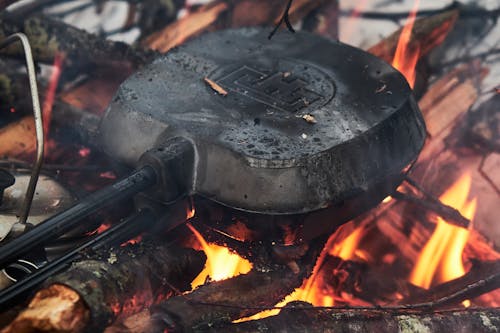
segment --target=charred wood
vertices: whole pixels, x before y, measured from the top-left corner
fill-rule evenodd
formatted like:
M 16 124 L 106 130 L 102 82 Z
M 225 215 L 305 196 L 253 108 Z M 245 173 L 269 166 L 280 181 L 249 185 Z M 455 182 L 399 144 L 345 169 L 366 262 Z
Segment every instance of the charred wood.
M 3 13 L 0 17 L 0 39 L 3 39 L 9 35 L 18 32 L 24 32 L 30 40 L 34 57 L 36 61 L 52 63 L 57 54 L 65 54 L 66 66 L 81 66 L 87 64 L 96 64 L 124 62 L 130 62 L 134 67 L 138 67 L 152 60 L 155 56 L 154 52 L 141 50 L 120 42 L 112 42 L 48 17 L 39 15 L 27 18 Z M 15 44 L 6 49 L 5 54 L 18 57 L 23 54 L 19 45 Z
M 188 294 L 170 298 L 156 306 L 152 310 L 152 319 L 146 332 L 163 332 L 166 328 L 170 332 L 188 332 L 226 325 L 233 320 L 255 314 L 266 308 L 271 308 L 303 283 L 304 279 L 311 274 L 314 263 L 324 245 L 324 240 L 320 239 L 311 243 L 310 248 L 301 260 L 297 260 L 298 272 L 280 265 L 273 270 L 260 271 L 256 270 L 251 271 L 247 274 L 234 277 L 230 279 L 205 284 Z
M 421 198 L 402 192 L 396 191 L 391 195 L 396 199 L 404 201 L 410 202 L 423 208 L 431 211 L 437 214 L 447 221 L 447 222 L 460 227 L 465 228 L 469 228 L 470 221 L 462 215 L 461 215 L 459 211 L 450 206 L 446 205 L 442 203 L 437 199 L 425 198 Z
M 448 305 L 456 305 L 465 300 L 474 298 L 486 293 L 500 288 L 500 261 L 489 261 L 487 262 L 473 261 L 471 269 L 463 276 L 438 285 L 428 290 L 415 293 L 400 302 L 401 304 L 416 303 L 429 303 L 429 305 L 435 304 L 434 307 L 440 307 Z
M 224 329 L 225 332 L 310 332 L 388 332 L 447 332 L 451 331 L 474 332 L 496 332 L 500 324 L 500 311 L 496 309 L 463 309 L 451 311 L 423 312 L 402 311 L 396 312 L 383 309 L 346 309 L 340 308 L 324 309 L 308 307 L 302 303 L 291 304 L 278 315 L 260 320 L 234 324 Z

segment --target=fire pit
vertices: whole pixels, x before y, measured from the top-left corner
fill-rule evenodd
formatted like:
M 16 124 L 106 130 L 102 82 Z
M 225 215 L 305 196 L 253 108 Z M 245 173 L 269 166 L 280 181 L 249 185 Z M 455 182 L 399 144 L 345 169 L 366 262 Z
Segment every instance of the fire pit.
M 118 332 L 209 331 L 395 331 L 417 326 L 433 332 L 454 329 L 490 332 L 498 326 L 500 267 L 494 229 L 487 241 L 477 230 L 485 231 L 498 194 L 495 112 L 490 111 L 494 98 L 466 113 L 479 96 L 478 84 L 486 75 L 482 64 L 468 61 L 441 71 L 424 64 L 440 63 L 425 55 L 462 28 L 460 22 L 491 11 L 458 6 L 422 13 L 427 16 L 415 21 L 416 9 L 404 14 L 373 13 L 357 7 L 352 14 L 339 10 L 338 3 L 298 0 L 278 5 L 257 1 L 216 2 L 182 9 L 189 14 L 179 18 L 160 4 L 132 5 L 139 18 L 128 23 L 141 26 L 143 44 L 165 55 L 105 40 L 73 28 L 62 34 L 64 23 L 29 16 L 39 5 L 21 5 L 0 21 L 5 34 L 24 31 L 32 42 L 36 61 L 55 62 L 43 90 L 46 151 L 43 177 L 35 194 L 36 202 L 59 202 L 63 197 L 73 203 L 46 211 L 47 219 L 40 224 L 32 212 L 27 219 L 30 224 L 16 223 L 16 208 L 4 212 L 10 221 L 0 245 L 0 302 L 7 311 L 0 315 L 3 332 L 68 332 L 95 331 Z M 16 101 L 27 92 L 24 85 L 10 85 L 11 120 L 0 131 L 6 158 L 2 165 L 14 175 L 17 188 L 22 187 L 18 175 L 30 169 L 29 158 L 35 147 L 30 118 L 22 117 L 29 108 Z M 360 15 L 367 18 L 410 16 L 409 24 L 365 52 L 317 35 L 335 37 L 337 17 Z M 302 21 L 303 31 L 270 33 L 273 28 L 238 28 L 250 25 L 272 25 L 277 21 L 293 30 L 290 22 Z M 173 21 L 162 30 L 155 18 L 147 22 L 148 9 Z M 13 202 L 10 174 L 6 174 L 4 202 Z M 8 80 L 26 78 L 17 71 L 5 71 Z M 43 35 L 51 36 L 46 48 L 39 44 Z M 84 82 L 77 77 L 87 70 L 91 74 Z M 9 48 L 9 55 L 20 55 L 19 50 Z M 55 184 L 57 191 L 40 191 Z M 442 49 L 454 49 L 445 41 Z

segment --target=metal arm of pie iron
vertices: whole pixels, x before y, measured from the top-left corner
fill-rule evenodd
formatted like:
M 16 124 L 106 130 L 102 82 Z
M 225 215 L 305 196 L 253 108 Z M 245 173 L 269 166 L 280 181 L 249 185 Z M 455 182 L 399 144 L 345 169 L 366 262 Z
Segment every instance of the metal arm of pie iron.
M 177 138 L 167 143 L 163 148 L 157 148 L 145 153 L 141 161 L 141 166 L 129 176 L 111 185 L 92 193 L 70 208 L 52 217 L 4 245 L 0 247 L 0 267 L 4 266 L 35 247 L 59 236 L 76 227 L 81 225 L 81 220 L 93 213 L 105 207 L 133 197 L 137 194 L 144 191 L 143 195 L 158 203 L 167 203 L 181 197 L 188 192 L 187 187 L 190 177 L 185 177 L 182 173 L 187 172 L 188 176 L 194 162 L 194 150 L 190 142 L 181 138 Z M 155 210 L 164 208 L 161 204 L 157 206 L 145 205 L 136 208 Z
M 7 47 L 19 39 L 24 49 L 27 70 L 29 78 L 30 89 L 32 100 L 33 112 L 35 124 L 36 140 L 37 147 L 36 158 L 32 171 L 26 194 L 20 215 L 19 223 L 24 224 L 26 223 L 30 210 L 43 161 L 44 149 L 44 138 L 42 116 L 39 99 L 34 62 L 29 41 L 26 35 L 22 33 L 15 33 L 4 40 L 0 45 L 0 49 Z

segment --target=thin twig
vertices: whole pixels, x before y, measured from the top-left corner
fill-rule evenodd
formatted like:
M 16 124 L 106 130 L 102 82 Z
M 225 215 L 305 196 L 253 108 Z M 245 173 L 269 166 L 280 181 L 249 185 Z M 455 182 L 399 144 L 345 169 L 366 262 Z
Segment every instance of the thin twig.
M 480 8 L 478 9 L 469 9 L 465 7 L 458 2 L 454 2 L 440 9 L 423 10 L 419 10 L 417 14 L 419 16 L 429 16 L 436 15 L 455 9 L 459 9 L 461 17 L 472 17 L 497 19 L 500 14 L 500 8 L 489 10 Z M 380 20 L 388 20 L 397 21 L 408 18 L 410 12 L 406 11 L 400 12 L 357 12 L 357 18 Z M 339 15 L 352 17 L 352 11 L 341 11 Z
M 449 223 L 463 228 L 468 228 L 470 224 L 470 220 L 461 215 L 459 211 L 450 206 L 444 204 L 437 200 L 435 201 L 424 198 L 417 197 L 403 192 L 395 191 L 391 196 L 398 200 L 402 200 L 410 202 L 432 211 L 440 216 Z
M 440 216 L 449 223 L 464 228 L 468 228 L 470 224 L 470 220 L 465 217 L 456 209 L 443 203 L 424 189 L 414 180 L 408 176 L 404 180 L 415 189 L 423 196 L 422 198 L 397 191 L 392 195 L 395 199 L 408 201 L 432 211 Z

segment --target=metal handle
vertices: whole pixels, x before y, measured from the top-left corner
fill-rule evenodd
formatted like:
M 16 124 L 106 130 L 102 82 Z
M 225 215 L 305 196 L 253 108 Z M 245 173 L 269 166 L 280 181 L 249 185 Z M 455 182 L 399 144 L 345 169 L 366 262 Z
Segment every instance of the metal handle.
M 31 175 L 22 209 L 20 216 L 19 223 L 24 224 L 26 223 L 32 203 L 43 160 L 44 150 L 44 139 L 42 115 L 40 107 L 39 97 L 36 79 L 36 73 L 31 48 L 27 36 L 22 33 L 16 33 L 6 38 L 0 45 L 0 50 L 14 43 L 17 39 L 20 40 L 24 50 L 32 100 L 33 111 L 35 124 L 37 147 L 36 160 L 32 170 Z

